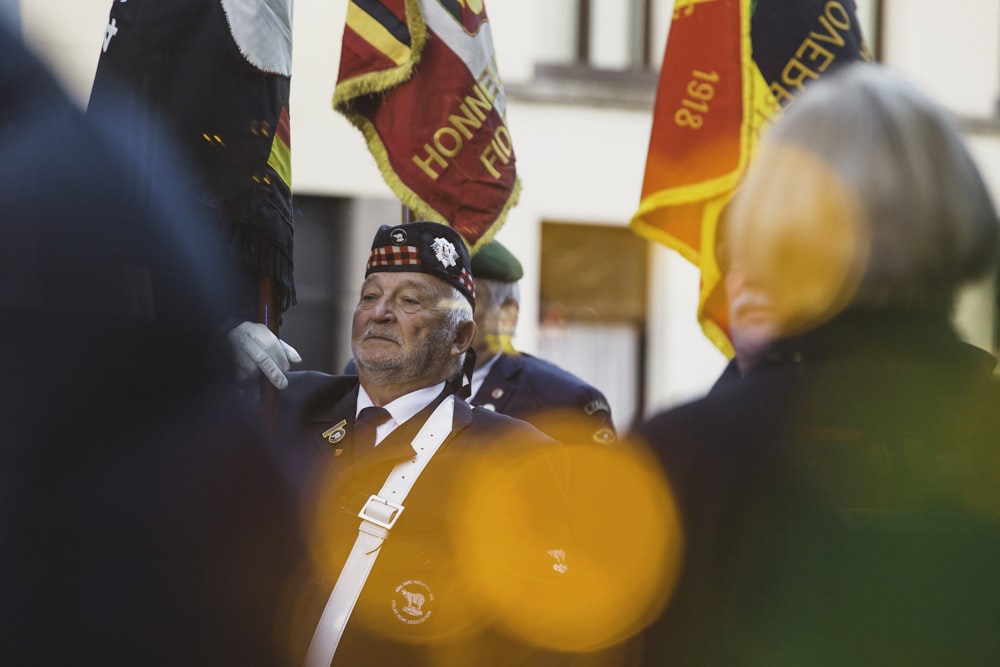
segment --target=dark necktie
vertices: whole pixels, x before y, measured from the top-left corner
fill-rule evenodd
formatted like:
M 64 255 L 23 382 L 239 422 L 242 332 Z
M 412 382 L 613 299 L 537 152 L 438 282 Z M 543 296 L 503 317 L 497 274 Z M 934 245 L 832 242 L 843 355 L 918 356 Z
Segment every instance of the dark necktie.
M 376 430 L 379 425 L 389 420 L 392 415 L 383 407 L 366 407 L 360 411 L 355 421 L 354 450 L 356 454 L 362 454 L 372 450 L 375 446 Z

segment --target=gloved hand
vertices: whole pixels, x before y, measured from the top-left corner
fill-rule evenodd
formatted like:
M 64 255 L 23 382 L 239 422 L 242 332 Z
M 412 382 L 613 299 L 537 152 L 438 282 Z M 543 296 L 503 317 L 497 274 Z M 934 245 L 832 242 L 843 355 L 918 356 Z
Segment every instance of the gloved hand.
M 258 371 L 262 372 L 274 386 L 280 390 L 287 387 L 288 381 L 284 373 L 288 371 L 292 363 L 299 363 L 303 360 L 295 349 L 280 339 L 262 323 L 244 322 L 228 332 L 227 337 L 233 349 L 239 380 L 246 380 L 255 377 Z

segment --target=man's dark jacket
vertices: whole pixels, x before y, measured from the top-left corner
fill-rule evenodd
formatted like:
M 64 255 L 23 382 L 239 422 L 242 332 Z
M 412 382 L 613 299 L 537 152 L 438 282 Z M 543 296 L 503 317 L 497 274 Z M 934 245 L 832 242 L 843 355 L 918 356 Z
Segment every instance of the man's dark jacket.
M 578 440 L 600 444 L 615 442 L 616 434 L 609 403 L 602 392 L 555 364 L 526 353 L 502 353 L 493 366 L 476 395 L 469 400 L 473 405 L 482 406 L 532 423 L 555 438 L 568 443 Z M 555 411 L 566 416 L 558 425 L 549 418 Z
M 464 484 L 471 482 L 470 467 L 481 463 L 488 454 L 502 452 L 502 458 L 489 461 L 516 463 L 518 455 L 562 447 L 529 424 L 456 400 L 452 431 L 402 504 L 405 508 L 380 553 L 345 632 L 333 664 L 355 666 L 401 664 L 419 666 L 433 663 L 442 643 L 449 651 L 466 650 L 468 664 L 501 665 L 535 664 L 539 653 L 493 629 L 489 611 L 462 576 L 466 548 L 457 529 L 465 509 Z M 306 371 L 289 373 L 289 387 L 282 392 L 281 416 L 288 430 L 297 434 L 289 447 L 296 449 L 297 471 L 293 471 L 302 486 L 325 559 L 318 576 L 316 588 L 303 613 L 310 634 L 359 530 L 358 511 L 371 494 L 377 493 L 394 465 L 414 455 L 410 442 L 430 413 L 430 406 L 394 430 L 383 442 L 367 453 L 355 452 L 352 440 L 359 384 L 356 376 L 335 376 Z M 550 579 L 556 576 L 553 558 L 541 549 L 528 569 L 513 574 Z M 550 534 L 553 547 L 568 548 L 568 536 L 557 519 Z M 407 593 L 420 595 L 424 606 L 407 610 Z M 566 508 L 539 508 L 539 517 L 556 518 Z M 554 486 L 560 482 L 553 476 L 549 481 Z

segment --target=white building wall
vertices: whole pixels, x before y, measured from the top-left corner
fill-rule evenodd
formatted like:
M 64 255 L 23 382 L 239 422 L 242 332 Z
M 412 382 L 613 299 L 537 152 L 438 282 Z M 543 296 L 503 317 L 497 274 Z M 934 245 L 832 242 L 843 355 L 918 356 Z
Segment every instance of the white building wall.
M 960 115 L 981 118 L 992 118 L 995 113 L 1000 72 L 1000 3 L 995 0 L 950 0 L 943 2 L 932 0 L 886 0 L 888 29 L 883 50 L 884 61 L 901 72 L 948 109 Z
M 885 33 L 882 48 L 883 62 L 908 78 L 966 124 L 977 128 L 966 133 L 967 142 L 984 176 L 995 203 L 1000 204 L 1000 119 L 997 114 L 1000 95 L 1000 3 L 995 0 L 950 0 L 946 4 L 929 0 L 885 0 Z M 994 350 L 996 289 L 992 278 L 963 290 L 955 316 L 956 327 L 966 340 L 987 349 Z
M 626 226 L 638 203 L 651 121 L 651 112 L 529 103 L 513 100 L 507 111 L 524 188 L 522 197 L 498 237 L 520 257 L 525 267 L 522 313 L 538 312 L 540 222 L 545 218 Z M 331 108 L 347 0 L 296 0 L 292 92 L 293 187 L 297 193 L 352 197 L 391 197 L 358 131 Z M 908 75 L 956 114 L 993 119 L 1000 79 L 1000 3 L 995 0 L 887 0 L 885 47 L 886 62 Z M 652 255 L 646 397 L 648 413 L 704 392 L 726 361 L 702 335 L 694 319 L 697 273 L 674 253 L 658 248 Z M 85 104 L 112 0 L 20 0 L 24 35 L 56 69 L 73 98 Z M 555 58 L 567 50 L 573 25 L 569 0 L 493 0 L 488 6 L 502 76 L 509 83 L 530 83 L 537 62 Z M 988 293 L 982 289 L 958 317 L 971 340 L 989 348 L 993 325 Z M 995 193 L 1000 193 L 1000 145 L 995 132 L 980 132 L 970 140 Z M 517 345 L 527 351 L 538 351 L 538 323 L 525 316 L 519 327 Z M 655 0 L 653 20 L 664 28 L 664 38 L 653 41 L 656 55 L 662 53 L 672 0 Z M 859 2 L 865 22 L 874 22 L 872 0 Z
M 107 23 L 107 19 L 111 4 L 110 0 L 21 0 L 20 7 L 22 27 L 25 38 L 35 51 L 49 63 L 71 97 L 82 106 L 86 105 Z

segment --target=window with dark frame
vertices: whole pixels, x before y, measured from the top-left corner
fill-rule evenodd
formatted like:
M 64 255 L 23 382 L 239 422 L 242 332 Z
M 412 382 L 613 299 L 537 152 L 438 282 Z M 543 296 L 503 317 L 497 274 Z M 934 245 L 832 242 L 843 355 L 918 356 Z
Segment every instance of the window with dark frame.
M 507 86 L 514 97 L 533 101 L 568 104 L 603 105 L 624 108 L 651 108 L 662 57 L 662 46 L 665 42 L 666 18 L 660 15 L 671 7 L 661 0 L 566 0 L 564 6 L 567 22 L 573 25 L 572 48 L 558 56 L 553 56 L 536 63 L 534 80 L 529 84 Z M 856 0 L 858 15 L 864 26 L 865 38 L 874 57 L 881 60 L 885 0 Z M 602 56 L 610 48 L 616 52 L 615 64 L 610 64 Z
M 643 109 L 652 108 L 661 54 L 654 54 L 655 44 L 653 13 L 655 0 L 567 0 L 563 5 L 566 21 L 573 31 L 561 54 L 553 54 L 535 64 L 533 80 L 529 84 L 507 85 L 508 93 L 519 99 L 549 103 Z
M 629 47 L 628 57 L 629 69 L 647 70 L 658 69 L 659 65 L 651 52 L 653 40 L 650 32 L 653 26 L 652 15 L 652 0 L 616 0 L 623 11 L 627 12 L 627 33 L 624 37 Z M 597 38 L 597 31 L 600 26 L 595 21 L 595 4 L 598 0 L 576 0 L 577 10 L 576 33 L 576 64 L 585 67 L 590 66 L 594 43 Z

